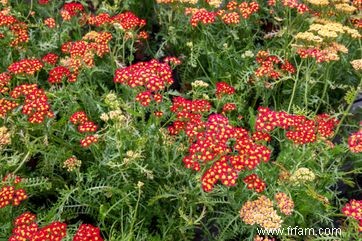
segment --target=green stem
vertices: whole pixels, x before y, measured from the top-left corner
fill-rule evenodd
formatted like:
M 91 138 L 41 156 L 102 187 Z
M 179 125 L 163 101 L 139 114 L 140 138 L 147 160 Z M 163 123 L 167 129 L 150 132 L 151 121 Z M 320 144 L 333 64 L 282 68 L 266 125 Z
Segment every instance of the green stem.
M 337 135 L 344 121 L 348 115 L 354 103 L 354 101 L 350 101 L 352 102 L 348 105 L 346 109 L 343 113 L 343 115 L 339 123 L 338 124 L 338 125 L 335 132 L 334 137 Z M 361 77 L 360 82 L 358 86 L 356 92 L 357 90 L 357 94 L 360 90 L 361 92 L 362 86 L 362 79 Z
M 327 71 L 327 73 L 324 83 L 323 91 L 322 96 L 320 100 L 317 108 L 316 109 L 315 114 L 317 114 L 320 108 L 324 98 L 325 98 L 326 93 L 327 93 L 329 81 L 328 82 L 329 78 L 329 72 L 330 68 L 328 66 L 326 73 Z
M 294 99 L 297 85 L 298 81 L 298 75 L 297 78 L 295 80 L 294 84 L 291 98 L 289 103 L 287 112 L 289 113 Z
M 19 171 L 21 167 L 22 167 L 29 157 L 31 153 L 29 150 L 19 165 L 13 173 L 14 174 L 18 171 Z

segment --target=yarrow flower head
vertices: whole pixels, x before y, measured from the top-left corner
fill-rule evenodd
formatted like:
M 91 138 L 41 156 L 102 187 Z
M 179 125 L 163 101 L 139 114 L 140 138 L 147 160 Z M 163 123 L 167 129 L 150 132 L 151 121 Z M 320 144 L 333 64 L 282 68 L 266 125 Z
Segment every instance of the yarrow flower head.
M 262 228 L 270 230 L 273 229 L 278 229 L 281 227 L 282 221 L 281 217 L 277 214 L 276 210 L 274 210 L 273 206 L 273 202 L 265 196 L 263 195 L 256 200 L 252 201 L 248 201 L 244 203 L 240 211 L 240 216 L 243 221 L 247 224 L 252 225 L 257 224 L 261 226 Z
M 18 177 L 14 177 L 16 178 L 13 178 L 12 185 L 8 185 L 4 186 L 0 189 L 0 208 L 3 208 L 9 205 L 16 206 L 20 205 L 20 203 L 28 198 L 28 197 L 24 189 L 20 188 L 17 187 L 18 183 L 22 182 L 20 181 L 22 180 Z M 8 175 L 4 178 L 3 182 L 6 182 L 8 178 L 9 180 L 10 175 Z
M 148 106 L 153 99 L 158 104 L 162 99 L 162 95 L 159 94 L 159 92 L 164 90 L 165 88 L 173 83 L 172 71 L 169 65 L 165 63 L 161 63 L 156 60 L 152 60 L 148 62 L 140 62 L 131 66 L 124 68 L 117 69 L 115 73 L 114 82 L 124 84 L 129 86 L 132 88 L 138 88 L 142 90 L 137 95 L 136 99 L 140 104 L 144 106 Z
M 8 129 L 4 126 L 3 126 L 1 127 L 0 128 L 0 149 L 4 146 L 9 145 L 11 142 L 11 137 Z
M 67 169 L 68 172 L 72 172 L 73 171 L 81 166 L 81 161 L 76 158 L 78 157 L 73 156 L 64 161 L 63 166 L 63 167 Z
M 216 95 L 219 99 L 220 98 L 224 95 L 231 95 L 235 93 L 235 91 L 234 87 L 231 86 L 224 82 L 220 82 L 216 83 Z
M 16 87 L 11 91 L 10 96 L 14 98 L 18 98 L 21 96 L 25 96 L 24 104 L 22 108 L 22 113 L 28 116 L 28 121 L 31 123 L 41 124 L 44 121 L 46 117 L 50 118 L 54 118 L 54 113 L 50 110 L 50 104 L 48 103 L 48 99 L 43 89 L 39 89 L 36 84 L 24 84 Z
M 254 190 L 259 193 L 264 191 L 265 187 L 266 187 L 266 183 L 255 174 L 251 174 L 243 179 L 244 183 L 245 183 L 247 184 L 247 188 L 251 190 Z
M 61 15 L 64 21 L 69 21 L 71 18 L 84 11 L 84 8 L 82 4 L 77 2 L 72 2 L 68 3 L 65 3 L 62 8 L 60 12 Z
M 29 212 L 26 212 L 21 215 L 17 217 L 14 223 L 14 227 L 12 231 L 12 235 L 9 239 L 9 241 L 29 240 L 40 241 L 45 240 L 60 241 L 66 237 L 66 231 L 67 225 L 64 223 L 56 221 L 51 223 L 43 228 L 39 228 L 38 224 L 36 222 L 36 215 Z
M 271 111 L 269 108 L 261 107 L 258 110 L 258 117 L 256 121 L 256 130 L 259 131 L 268 133 L 272 131 L 278 127 L 286 130 L 286 137 L 291 140 L 296 144 L 304 144 L 314 142 L 317 140 L 317 137 L 324 139 L 332 137 L 334 133 L 333 131 L 338 123 L 337 119 L 333 118 L 326 114 L 322 114 L 315 117 L 314 120 L 307 119 L 307 117 L 300 115 L 292 115 L 285 112 L 281 112 Z
M 46 55 L 42 57 L 41 61 L 50 65 L 55 65 L 57 63 L 59 56 L 57 54 L 53 53 L 50 53 L 46 54 Z
M 362 130 L 359 131 L 354 133 L 349 136 L 348 141 L 348 145 L 351 152 L 357 153 L 361 153 L 362 151 Z
M 82 224 L 79 228 L 76 234 L 73 239 L 73 241 L 103 241 L 103 240 L 100 234 L 100 229 L 89 224 Z
M 44 65 L 40 60 L 36 59 L 22 59 L 21 61 L 15 62 L 8 67 L 9 74 L 10 73 L 15 74 L 25 74 L 32 75 L 36 72 L 43 68 Z
M 294 185 L 298 186 L 305 183 L 309 182 L 313 182 L 315 179 L 316 178 L 315 175 L 310 169 L 302 167 L 303 168 L 298 168 L 289 178 L 289 182 L 293 184 Z
M 258 235 L 257 234 L 254 238 L 254 241 L 275 241 L 275 239 L 274 238 L 270 238 L 265 236 L 266 237 L 262 237 Z
M 275 194 L 275 200 L 277 201 L 277 205 L 279 209 L 281 212 L 282 213 L 288 216 L 289 216 L 292 214 L 294 207 L 294 203 L 292 199 L 286 194 L 282 192 L 278 192 L 280 193 Z
M 349 217 L 351 217 L 359 222 L 359 232 L 362 232 L 362 200 L 358 200 L 352 199 L 342 208 L 342 213 Z

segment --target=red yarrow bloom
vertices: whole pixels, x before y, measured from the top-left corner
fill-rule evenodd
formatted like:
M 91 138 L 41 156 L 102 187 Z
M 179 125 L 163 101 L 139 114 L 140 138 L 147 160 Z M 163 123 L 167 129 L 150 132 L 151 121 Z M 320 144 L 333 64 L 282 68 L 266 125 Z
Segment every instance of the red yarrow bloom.
M 47 63 L 51 65 L 55 65 L 57 63 L 59 56 L 57 54 L 53 53 L 49 53 L 47 54 L 44 56 L 43 56 L 41 60 L 43 61 L 41 62 Z
M 361 153 L 362 151 L 362 130 L 359 131 L 350 135 L 348 139 L 348 145 L 351 152 L 357 153 Z
M 247 188 L 251 190 L 254 190 L 259 193 L 264 191 L 266 186 L 266 183 L 255 174 L 251 174 L 243 179 L 244 183 L 248 184 L 247 185 Z
M 49 71 L 49 73 L 48 82 L 52 84 L 56 84 L 61 83 L 64 79 L 68 79 L 71 74 L 70 70 L 67 68 L 63 66 L 58 66 Z
M 22 59 L 21 61 L 15 62 L 8 67 L 8 71 L 13 74 L 25 74 L 32 75 L 36 72 L 43 68 L 44 65 L 40 60 L 36 59 Z
M 78 111 L 80 112 L 75 112 L 70 118 L 70 120 L 74 125 L 83 124 L 88 121 L 88 118 L 85 112 L 83 111 Z
M 217 83 L 216 84 L 216 94 L 217 98 L 221 98 L 224 95 L 231 95 L 235 93 L 235 89 L 231 86 L 224 82 L 219 82 Z
M 103 241 L 103 240 L 100 234 L 100 229 L 89 224 L 81 224 L 76 234 L 73 239 L 73 241 Z
M 91 136 L 86 136 L 84 139 L 80 140 L 80 145 L 85 148 L 86 148 L 93 144 L 98 142 L 98 137 L 93 135 L 89 135 Z
M 362 232 L 362 200 L 358 200 L 352 199 L 342 208 L 342 213 L 349 217 L 351 217 L 359 222 L 359 232 Z

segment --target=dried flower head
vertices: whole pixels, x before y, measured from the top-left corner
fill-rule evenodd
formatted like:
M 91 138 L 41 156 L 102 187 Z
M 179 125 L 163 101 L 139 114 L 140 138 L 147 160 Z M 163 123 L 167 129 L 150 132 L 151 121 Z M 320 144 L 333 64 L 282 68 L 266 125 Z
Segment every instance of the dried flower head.
M 75 171 L 74 170 L 79 168 L 81 165 L 81 161 L 76 158 L 78 157 L 73 156 L 64 161 L 63 166 L 63 167 L 67 169 L 68 173 L 69 172 Z

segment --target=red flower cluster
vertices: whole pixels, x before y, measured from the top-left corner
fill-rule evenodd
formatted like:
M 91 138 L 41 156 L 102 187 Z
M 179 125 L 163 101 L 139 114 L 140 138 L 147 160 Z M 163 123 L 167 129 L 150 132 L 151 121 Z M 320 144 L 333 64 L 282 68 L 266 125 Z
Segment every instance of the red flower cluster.
M 46 226 L 41 229 L 36 222 L 37 216 L 29 212 L 25 212 L 16 218 L 14 223 L 14 227 L 12 231 L 12 235 L 9 239 L 9 241 L 24 241 L 28 240 L 35 241 L 60 241 L 67 236 L 67 224 L 57 221 L 53 222 Z M 101 237 L 99 228 L 93 226 L 88 224 L 82 224 L 78 229 L 76 234 L 73 238 L 73 241 L 103 241 L 102 237 Z
M 0 118 L 4 118 L 6 116 L 7 112 L 11 111 L 12 110 L 18 106 L 19 104 L 13 101 L 8 100 L 4 99 L 0 99 Z
M 240 11 L 243 18 L 245 19 L 249 18 L 252 14 L 257 12 L 259 9 L 259 4 L 256 2 L 252 2 L 248 3 L 246 2 L 242 2 L 239 6 L 239 11 Z
M 236 181 L 238 177 L 238 172 L 231 167 L 228 163 L 228 158 L 227 156 L 223 156 L 213 164 L 204 174 L 202 178 L 202 186 L 203 190 L 207 192 L 212 190 L 215 184 L 220 180 L 223 185 L 228 186 L 234 186 L 236 185 Z
M 326 114 L 316 116 L 315 120 L 308 120 L 305 116 L 297 115 L 291 115 L 284 112 L 278 112 L 272 111 L 267 108 L 261 107 L 257 110 L 259 111 L 258 117 L 256 121 L 256 130 L 262 132 L 268 133 L 272 131 L 277 127 L 287 130 L 286 137 L 291 140 L 296 144 L 304 144 L 316 141 L 318 134 L 322 139 L 332 137 L 334 133 L 333 130 L 338 123 L 338 119 L 332 118 Z
M 216 19 L 216 13 L 214 12 L 210 12 L 203 8 L 199 9 L 195 8 L 186 8 L 185 14 L 187 15 L 191 15 L 191 19 L 190 20 L 191 26 L 195 27 L 200 23 L 204 24 L 205 25 L 214 23 Z
M 243 2 L 239 4 L 235 1 L 231 1 L 227 3 L 226 10 L 223 9 L 218 11 L 217 10 L 217 14 L 225 24 L 238 24 L 240 21 L 240 17 L 242 17 L 245 19 L 249 18 L 252 14 L 256 13 L 259 9 L 259 5 L 257 2 L 253 2 L 247 3 L 249 2 Z
M 15 226 L 12 231 L 12 235 L 9 239 L 9 241 L 21 241 L 25 240 L 40 241 L 48 240 L 55 241 L 60 241 L 66 237 L 66 232 L 67 224 L 59 222 L 54 222 L 42 228 L 39 228 L 36 222 L 36 215 L 30 213 L 30 212 L 26 212 L 15 219 L 14 226 Z
M 285 63 L 281 64 L 281 60 L 276 56 L 270 55 L 268 52 L 264 51 L 259 51 L 256 57 L 256 61 L 261 66 L 255 71 L 255 75 L 258 77 L 262 77 L 264 76 L 268 78 L 276 79 L 280 78 L 281 74 L 281 72 L 276 69 L 275 68 L 275 64 L 280 64 L 280 69 L 293 74 L 296 70 L 294 66 L 290 63 L 288 61 L 284 61 L 284 62 Z
M 85 148 L 88 147 L 94 143 L 97 143 L 98 141 L 98 137 L 93 135 L 88 135 L 90 136 L 86 136 L 84 139 L 80 140 L 80 142 L 81 146 Z
M 297 12 L 301 14 L 305 13 L 310 11 L 310 10 L 307 5 L 303 4 L 304 3 L 299 3 L 299 1 L 297 0 L 282 0 L 282 4 L 287 7 L 294 9 L 297 9 Z M 270 6 L 274 6 L 275 5 L 275 0 L 274 2 L 268 2 L 269 7 Z M 270 4 L 273 3 L 274 3 L 274 4 Z
M 223 106 L 222 110 L 222 114 L 224 114 L 225 116 L 226 112 L 228 112 L 232 111 L 236 109 L 236 105 L 233 103 L 227 103 Z
M 148 106 L 152 100 L 152 97 L 156 102 L 160 102 L 162 100 L 162 96 L 158 92 L 164 90 L 168 85 L 173 84 L 172 71 L 169 65 L 165 63 L 161 63 L 154 59 L 148 62 L 140 62 L 136 64 L 123 68 L 117 69 L 115 73 L 114 82 L 124 84 L 129 86 L 132 88 L 141 87 L 146 90 L 141 92 L 137 95 L 136 99 L 140 104 L 144 106 Z
M 23 59 L 21 60 L 13 63 L 8 67 L 8 71 L 13 74 L 25 74 L 32 75 L 36 72 L 42 69 L 44 65 L 40 60 L 36 59 Z
M 49 73 L 48 82 L 52 84 L 61 83 L 64 79 L 68 79 L 71 74 L 71 73 L 68 68 L 67 68 L 63 66 L 58 66 L 49 71 Z
M 265 187 L 266 187 L 266 183 L 255 174 L 251 174 L 243 179 L 244 183 L 245 183 L 247 184 L 247 188 L 251 190 L 254 190 L 259 193 L 264 191 Z
M 206 163 L 211 161 L 215 161 L 211 168 L 205 172 L 202 178 L 202 186 L 205 191 L 210 191 L 219 179 L 225 185 L 234 186 L 239 172 L 245 168 L 254 169 L 261 161 L 265 162 L 269 160 L 271 151 L 265 147 L 254 143 L 250 138 L 247 131 L 242 128 L 233 127 L 228 122 L 227 118 L 218 114 L 214 114 L 209 117 L 207 122 L 202 122 L 200 117 L 197 121 L 187 123 L 186 128 L 186 133 L 192 143 L 189 149 L 189 155 L 184 157 L 183 161 L 186 167 L 199 171 L 202 163 Z M 172 127 L 175 128 L 176 121 Z M 233 154 L 237 151 L 237 155 Z
M 55 65 L 57 63 L 59 56 L 57 54 L 53 53 L 49 53 L 47 54 L 44 56 L 43 56 L 41 60 L 43 61 L 41 62 L 47 63 L 51 65 Z
M 171 107 L 171 111 L 176 114 L 176 121 L 173 122 L 172 126 L 168 127 L 169 132 L 174 135 L 179 134 L 184 129 L 189 137 L 193 137 L 197 132 L 197 127 L 202 121 L 202 113 L 210 112 L 211 105 L 208 101 L 204 100 L 188 100 L 182 97 L 174 97 L 173 100 L 173 104 Z
M 337 48 L 332 43 L 332 45 L 323 49 L 321 49 L 317 47 L 303 48 L 299 48 L 297 49 L 297 53 L 300 57 L 304 59 L 307 58 L 312 58 L 316 59 L 316 62 L 319 63 L 334 61 L 338 60 L 339 58 L 337 53 L 342 51 L 341 50 Z
M 231 95 L 235 93 L 235 89 L 231 86 L 224 82 L 220 82 L 216 83 L 216 94 L 217 98 L 221 98 L 224 94 L 229 95 Z
M 19 184 L 22 180 L 22 178 L 11 173 L 10 173 L 6 175 L 5 176 L 2 181 L 5 182 L 13 182 L 13 184 Z
M 70 121 L 75 125 L 78 125 L 78 131 L 81 133 L 91 132 L 95 132 L 97 131 L 97 127 L 94 122 L 90 121 L 87 116 L 85 112 L 81 111 L 77 112 L 76 112 L 70 117 Z M 87 147 L 94 143 L 98 141 L 97 137 L 93 135 L 89 135 L 80 141 L 82 147 Z
M 136 16 L 134 13 L 128 11 L 123 13 L 122 13 L 112 16 L 111 16 L 107 13 L 101 13 L 95 16 L 90 16 L 88 19 L 88 23 L 91 25 L 100 26 L 108 24 L 118 24 L 122 27 L 121 28 L 127 31 L 133 29 L 140 28 L 146 25 L 146 21 Z
M 61 15 L 64 21 L 69 21 L 71 18 L 84 11 L 84 8 L 82 4 L 80 3 L 74 2 L 70 2 L 72 3 L 65 3 L 62 8 L 60 12 Z
M 168 64 L 172 66 L 176 66 L 181 64 L 182 63 L 181 60 L 175 57 L 173 57 L 167 56 L 169 57 L 165 57 L 163 60 L 163 62 Z
M 359 232 L 362 232 L 362 200 L 355 200 L 353 199 L 348 202 L 342 209 L 343 214 L 344 214 L 349 217 L 351 217 L 355 219 L 359 222 Z
M 10 75 L 6 72 L 0 74 L 0 93 L 4 93 L 8 92 L 9 88 L 7 87 L 11 80 L 11 75 Z M 0 107 L 1 109 L 1 105 Z
M 101 237 L 99 228 L 97 227 L 95 227 L 89 224 L 82 224 L 79 228 L 76 234 L 73 239 L 73 241 L 103 241 L 102 237 Z
M 257 131 L 253 133 L 252 138 L 255 141 L 264 141 L 268 142 L 271 141 L 271 137 L 270 134 L 264 132 L 258 131 Z
M 38 0 L 38 4 L 43 5 L 45 5 L 49 3 L 51 1 L 49 0 Z
M 16 46 L 20 44 L 20 43 L 24 43 L 28 42 L 29 38 L 29 36 L 27 30 L 27 25 L 23 22 L 19 21 L 18 19 L 13 16 L 7 14 L 7 13 L 3 11 L 1 12 L 0 13 L 0 27 L 6 26 L 10 31 L 10 34 L 13 38 L 11 42 L 10 41 L 10 46 Z
M 50 110 L 50 106 L 48 102 L 48 99 L 44 91 L 44 90 L 38 88 L 36 84 L 24 84 L 14 88 L 9 95 L 13 98 L 18 98 L 21 96 L 25 96 L 25 100 L 22 109 L 22 113 L 28 116 L 28 121 L 31 123 L 42 123 L 46 117 L 53 118 L 55 114 Z
M 56 27 L 56 23 L 54 18 L 48 18 L 44 20 L 44 24 L 50 28 L 54 28 Z
M 3 182 L 7 182 L 9 178 L 10 176 L 11 178 L 12 183 L 11 187 L 10 185 L 5 186 L 0 189 L 0 208 L 3 208 L 9 205 L 18 206 L 22 201 L 27 199 L 27 195 L 24 189 L 20 188 L 17 188 L 17 184 L 21 183 L 21 178 L 16 176 L 14 177 L 10 175 L 7 175 L 3 180 Z
M 350 151 L 355 152 L 353 153 L 358 153 L 362 152 L 362 130 L 359 131 L 349 136 L 348 140 L 348 144 Z
M 108 42 L 112 39 L 112 35 L 108 32 L 99 32 L 91 31 L 84 36 L 82 40 L 78 41 L 64 43 L 61 47 L 62 53 L 70 54 L 70 58 L 66 59 L 64 64 L 71 72 L 67 82 L 75 82 L 80 69 L 84 66 L 89 68 L 94 66 L 94 55 L 102 57 L 110 51 L 108 44 Z

